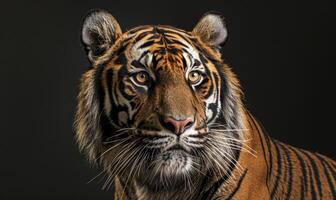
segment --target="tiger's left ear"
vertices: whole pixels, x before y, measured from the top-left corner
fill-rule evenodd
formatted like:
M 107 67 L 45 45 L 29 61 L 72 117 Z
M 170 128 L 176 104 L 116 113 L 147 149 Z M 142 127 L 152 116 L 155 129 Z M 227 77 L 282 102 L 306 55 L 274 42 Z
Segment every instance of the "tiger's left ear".
M 227 37 L 227 31 L 224 20 L 219 14 L 209 13 L 204 15 L 194 28 L 193 33 L 199 37 L 204 42 L 211 46 L 216 47 L 218 48 L 220 45 L 224 43 Z

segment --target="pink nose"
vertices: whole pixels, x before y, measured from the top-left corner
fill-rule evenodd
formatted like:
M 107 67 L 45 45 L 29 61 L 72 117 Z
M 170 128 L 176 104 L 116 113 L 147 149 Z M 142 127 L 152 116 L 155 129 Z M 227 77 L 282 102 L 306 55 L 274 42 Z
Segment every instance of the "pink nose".
M 182 134 L 185 130 L 193 125 L 194 121 L 192 118 L 188 118 L 181 120 L 177 120 L 171 117 L 168 117 L 164 119 L 164 124 L 165 128 L 166 128 L 174 133 L 178 135 Z

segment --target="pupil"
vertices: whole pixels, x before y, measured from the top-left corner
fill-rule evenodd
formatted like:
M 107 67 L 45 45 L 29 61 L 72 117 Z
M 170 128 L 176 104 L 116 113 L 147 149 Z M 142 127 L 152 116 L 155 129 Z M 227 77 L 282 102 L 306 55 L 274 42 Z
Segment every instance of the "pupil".
M 141 81 L 145 80 L 146 76 L 144 73 L 141 73 L 139 76 L 139 77 Z

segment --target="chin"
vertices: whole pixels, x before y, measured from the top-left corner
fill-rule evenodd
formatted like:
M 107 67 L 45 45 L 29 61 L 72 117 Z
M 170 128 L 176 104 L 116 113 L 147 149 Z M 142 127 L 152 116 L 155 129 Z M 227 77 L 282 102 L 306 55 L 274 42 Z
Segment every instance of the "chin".
M 193 161 L 191 159 L 190 155 L 189 155 L 185 152 L 181 150 L 174 150 L 163 153 L 161 156 L 160 154 L 159 162 L 156 167 L 159 169 L 162 175 L 173 178 L 175 177 L 182 176 L 189 173 L 192 169 L 192 165 Z
M 147 189 L 154 191 L 162 190 L 167 191 L 179 189 L 182 187 L 186 187 L 192 183 L 196 176 L 200 171 L 200 169 L 195 168 L 200 165 L 195 166 L 196 161 L 191 155 L 186 152 L 182 150 L 171 150 L 163 153 L 159 155 L 150 162 L 148 168 L 143 170 L 142 174 L 137 182 L 147 187 Z

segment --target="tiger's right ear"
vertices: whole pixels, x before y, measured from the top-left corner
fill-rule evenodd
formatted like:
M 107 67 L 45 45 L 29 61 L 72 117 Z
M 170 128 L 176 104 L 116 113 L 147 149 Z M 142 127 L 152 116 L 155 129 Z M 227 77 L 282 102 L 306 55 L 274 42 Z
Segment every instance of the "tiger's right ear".
M 109 12 L 102 10 L 95 10 L 88 13 L 84 20 L 83 26 L 82 27 L 81 38 L 87 53 L 88 58 L 92 64 L 98 57 L 103 55 L 115 42 L 122 34 L 121 28 L 118 23 L 115 19 Z

